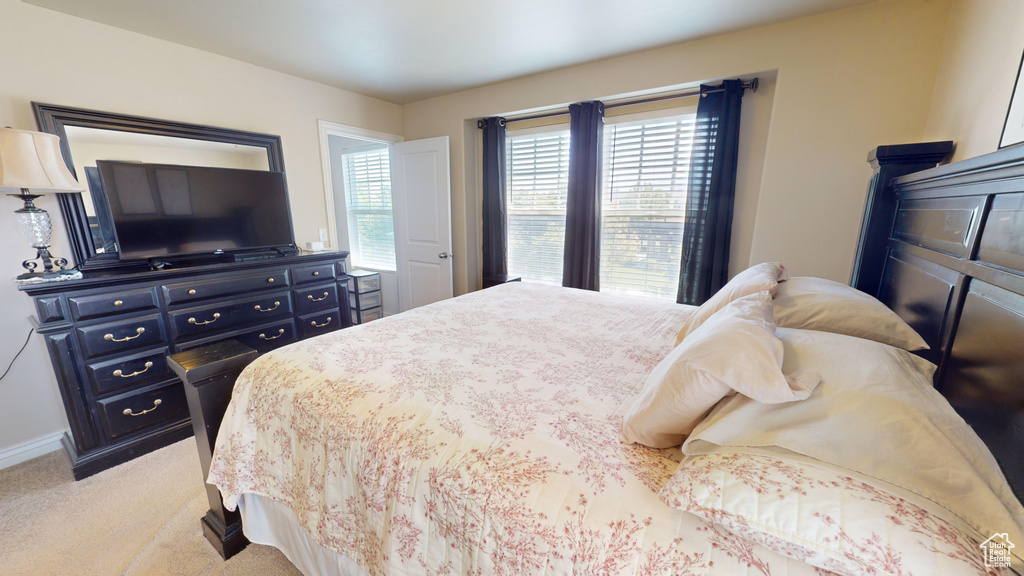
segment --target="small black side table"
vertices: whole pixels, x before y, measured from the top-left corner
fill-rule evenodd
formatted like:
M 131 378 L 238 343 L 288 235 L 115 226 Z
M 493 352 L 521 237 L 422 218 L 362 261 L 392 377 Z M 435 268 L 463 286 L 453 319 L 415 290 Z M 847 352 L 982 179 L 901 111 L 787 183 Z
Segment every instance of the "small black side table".
M 483 278 L 483 288 L 487 288 L 506 283 L 513 282 L 517 282 L 521 281 L 521 277 L 508 275 L 495 275 Z
M 200 458 L 204 482 L 208 477 L 218 430 L 230 399 L 235 380 L 244 368 L 258 356 L 256 351 L 234 340 L 221 342 L 175 354 L 167 357 L 167 364 L 183 381 Z M 233 512 L 224 508 L 219 489 L 206 483 L 206 491 L 211 508 L 201 520 L 204 535 L 222 557 L 226 560 L 244 549 L 248 542 L 243 533 L 241 519 L 237 510 Z

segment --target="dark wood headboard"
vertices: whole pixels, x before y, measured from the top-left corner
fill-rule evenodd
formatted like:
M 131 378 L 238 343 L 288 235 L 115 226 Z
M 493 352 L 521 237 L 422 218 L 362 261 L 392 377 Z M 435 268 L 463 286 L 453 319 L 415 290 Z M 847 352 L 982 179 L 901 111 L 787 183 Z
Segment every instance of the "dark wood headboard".
M 860 288 L 874 294 L 914 327 L 932 348 L 921 354 L 938 365 L 934 385 L 987 444 L 1002 467 L 1018 498 L 1024 499 L 1024 146 L 894 178 L 889 185 L 889 225 L 880 241 L 879 232 L 862 233 L 861 247 L 872 241 L 877 248 L 858 252 L 858 267 L 870 257 L 881 263 L 878 284 Z M 877 251 L 884 245 L 884 255 Z

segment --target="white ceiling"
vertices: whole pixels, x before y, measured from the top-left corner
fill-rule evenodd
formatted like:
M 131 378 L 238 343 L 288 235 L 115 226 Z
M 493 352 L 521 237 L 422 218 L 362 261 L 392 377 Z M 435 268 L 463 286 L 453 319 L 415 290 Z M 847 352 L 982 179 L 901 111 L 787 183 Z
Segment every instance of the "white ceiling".
M 670 44 L 868 3 L 876 0 L 24 0 L 35 5 L 229 57 L 400 104 L 499 81 Z

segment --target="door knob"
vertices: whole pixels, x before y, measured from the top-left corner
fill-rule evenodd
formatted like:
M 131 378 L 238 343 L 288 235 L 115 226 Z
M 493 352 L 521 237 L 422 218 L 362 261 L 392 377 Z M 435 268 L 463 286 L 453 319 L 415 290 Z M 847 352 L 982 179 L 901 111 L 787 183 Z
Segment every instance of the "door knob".
M 445 259 L 449 258 L 449 253 L 447 252 L 441 252 L 438 257 L 441 259 Z

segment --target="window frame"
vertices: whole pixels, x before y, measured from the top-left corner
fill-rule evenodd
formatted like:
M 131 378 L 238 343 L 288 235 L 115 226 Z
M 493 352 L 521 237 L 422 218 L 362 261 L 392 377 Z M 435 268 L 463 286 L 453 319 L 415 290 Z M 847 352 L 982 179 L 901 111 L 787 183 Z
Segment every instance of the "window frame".
M 644 205 L 636 210 L 613 210 L 608 204 L 611 172 L 614 168 L 612 164 L 614 149 L 610 144 L 613 137 L 609 128 L 622 125 L 639 125 L 652 124 L 690 116 L 692 126 L 696 113 L 696 99 L 692 99 L 682 105 L 668 106 L 660 106 L 656 109 L 629 113 L 623 113 L 605 117 L 605 131 L 602 143 L 602 170 L 599 194 L 601 202 L 601 285 L 601 291 L 607 293 L 660 300 L 665 301 L 670 299 L 674 302 L 678 288 L 678 277 L 680 262 L 682 255 L 682 228 L 685 224 L 686 196 L 688 185 L 689 165 L 683 178 L 682 198 L 678 209 L 659 211 L 644 210 Z M 617 216 L 621 218 L 635 217 L 640 218 L 680 218 L 678 252 L 673 254 L 675 261 L 670 264 L 674 269 L 674 274 L 670 281 L 674 287 L 670 292 L 653 293 L 649 290 L 641 291 L 629 290 L 627 283 L 613 281 L 608 260 L 612 253 L 610 249 L 615 244 L 608 241 L 608 219 Z M 678 158 L 682 149 L 677 147 L 673 152 L 674 158 Z M 644 269 L 645 278 L 653 272 Z M 639 185 L 643 185 L 643 178 L 638 178 Z M 692 131 L 690 139 L 692 151 Z
M 570 145 L 568 122 L 561 121 L 536 125 L 520 129 L 506 129 L 506 245 L 508 252 L 507 265 L 509 274 L 519 276 L 525 281 L 561 286 L 562 280 L 562 259 L 564 255 L 564 231 L 567 201 L 560 210 L 532 210 L 526 211 L 513 207 L 513 185 L 512 140 L 516 138 L 551 134 L 566 138 L 565 151 L 564 190 L 567 198 L 568 186 L 568 162 Z M 541 274 L 535 274 L 531 271 L 517 270 L 513 268 L 513 248 L 512 221 L 515 216 L 562 217 L 562 234 L 558 260 L 559 274 L 557 279 L 541 279 Z
M 347 149 L 340 155 L 342 174 L 341 183 L 345 204 L 346 225 L 348 236 L 350 257 L 354 267 L 376 271 L 397 272 L 397 256 L 394 238 L 394 227 L 393 198 L 391 194 L 391 153 L 392 147 L 390 143 L 374 142 L 361 147 Z M 387 157 L 387 169 L 382 171 L 382 180 L 387 182 L 389 208 L 365 208 L 353 207 L 351 199 L 349 168 L 350 157 L 354 155 L 369 154 L 378 151 L 386 153 Z M 357 219 L 359 215 L 383 215 L 388 217 L 391 223 L 391 238 L 390 253 L 394 262 L 389 266 L 382 262 L 369 262 L 364 260 L 359 225 Z

